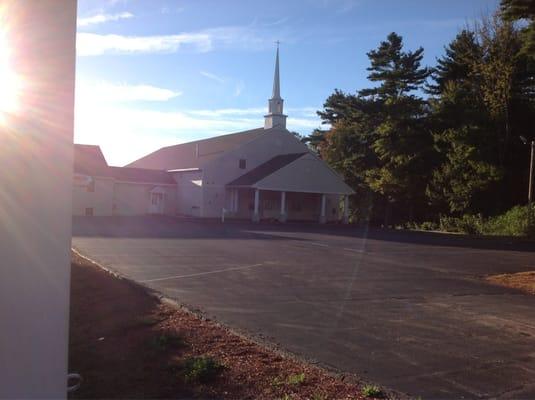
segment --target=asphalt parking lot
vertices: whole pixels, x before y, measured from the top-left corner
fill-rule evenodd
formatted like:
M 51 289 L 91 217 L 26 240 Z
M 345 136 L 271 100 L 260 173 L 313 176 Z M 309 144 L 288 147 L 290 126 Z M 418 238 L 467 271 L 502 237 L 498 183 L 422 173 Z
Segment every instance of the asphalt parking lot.
M 261 335 L 290 351 L 336 369 L 352 372 L 384 386 L 425 398 L 535 398 L 535 297 L 510 289 L 495 287 L 482 282 L 481 277 L 489 274 L 535 270 L 535 246 L 530 243 L 512 243 L 506 240 L 467 239 L 463 237 L 434 234 L 359 229 L 350 227 L 288 224 L 274 225 L 184 221 L 171 218 L 92 218 L 74 219 L 73 246 L 82 253 L 128 277 L 143 283 L 236 329 Z

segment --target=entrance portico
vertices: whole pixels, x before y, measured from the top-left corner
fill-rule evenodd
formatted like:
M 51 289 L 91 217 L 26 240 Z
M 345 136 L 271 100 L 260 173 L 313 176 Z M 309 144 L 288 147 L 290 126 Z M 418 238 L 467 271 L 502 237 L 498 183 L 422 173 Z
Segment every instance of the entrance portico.
M 248 218 L 255 222 L 262 220 L 277 220 L 284 223 L 288 220 L 317 221 L 322 224 L 331 221 L 341 221 L 348 223 L 349 209 L 348 196 L 354 193 L 336 174 L 314 155 L 310 153 L 280 155 L 267 161 L 226 185 L 227 201 L 227 206 L 230 211 L 229 217 Z M 343 195 L 343 207 L 341 210 L 342 202 Z
M 315 221 L 320 223 L 333 222 L 347 222 L 348 208 L 347 196 L 341 194 L 309 193 L 286 191 L 277 191 L 266 189 L 247 187 L 231 188 L 227 189 L 228 218 L 249 219 L 254 222 L 265 220 L 278 221 L 282 223 L 289 221 Z

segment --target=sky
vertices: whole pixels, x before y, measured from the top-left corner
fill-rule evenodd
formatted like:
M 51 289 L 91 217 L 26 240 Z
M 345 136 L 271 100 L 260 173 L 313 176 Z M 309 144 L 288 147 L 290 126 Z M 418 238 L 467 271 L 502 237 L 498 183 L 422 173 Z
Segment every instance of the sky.
M 406 50 L 414 50 L 421 46 L 425 49 L 423 65 L 433 66 L 447 44 L 452 40 L 460 29 L 497 8 L 499 0 L 265 0 L 79 0 L 78 11 L 75 143 L 100 145 L 109 165 L 123 165 L 162 147 L 263 126 L 263 118 L 272 89 L 276 42 L 280 40 L 281 95 L 285 101 L 288 129 L 306 136 L 322 124 L 315 112 L 321 109 L 326 98 L 337 88 L 347 92 L 353 92 L 372 85 L 367 80 L 369 61 L 365 53 L 375 48 L 392 31 L 402 35 Z

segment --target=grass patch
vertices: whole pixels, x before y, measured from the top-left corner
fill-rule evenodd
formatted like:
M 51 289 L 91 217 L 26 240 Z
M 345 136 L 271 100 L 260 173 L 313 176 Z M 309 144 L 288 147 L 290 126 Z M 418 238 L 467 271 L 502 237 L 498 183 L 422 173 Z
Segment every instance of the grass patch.
M 284 385 L 284 382 L 282 378 L 278 376 L 277 377 L 273 378 L 271 382 L 271 386 L 276 387 L 280 387 Z
M 151 348 L 158 351 L 162 351 L 166 350 L 170 348 L 177 348 L 184 347 L 188 344 L 183 337 L 176 333 L 172 332 L 166 332 L 168 333 L 163 333 L 155 337 L 150 340 L 149 344 Z
M 220 375 L 224 368 L 224 366 L 214 359 L 210 357 L 192 357 L 185 361 L 182 373 L 186 382 L 192 382 L 207 383 L 213 380 Z
M 304 372 L 302 373 L 291 375 L 288 378 L 288 384 L 293 385 L 300 385 L 304 383 L 305 379 L 305 374 Z
M 370 397 L 378 398 L 383 397 L 383 395 L 382 391 L 378 386 L 372 385 L 366 385 L 362 388 L 361 392 L 363 396 Z

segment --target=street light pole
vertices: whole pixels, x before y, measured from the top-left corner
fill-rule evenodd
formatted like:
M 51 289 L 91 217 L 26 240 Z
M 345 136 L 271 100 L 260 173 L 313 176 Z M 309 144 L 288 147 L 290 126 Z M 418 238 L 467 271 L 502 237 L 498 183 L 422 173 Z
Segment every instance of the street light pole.
M 532 197 L 533 193 L 532 189 L 533 183 L 534 161 L 535 145 L 535 140 L 531 141 L 531 151 L 530 166 L 529 181 L 528 198 L 528 202 L 531 206 L 532 201 Z

